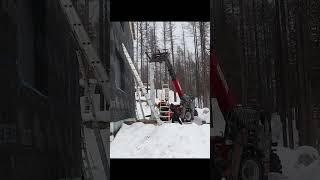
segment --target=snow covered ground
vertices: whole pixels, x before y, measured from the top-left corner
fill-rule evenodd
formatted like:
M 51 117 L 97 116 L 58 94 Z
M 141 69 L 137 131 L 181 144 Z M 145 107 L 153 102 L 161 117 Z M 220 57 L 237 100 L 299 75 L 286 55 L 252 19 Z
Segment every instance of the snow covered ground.
M 270 180 L 278 180 L 282 179 L 291 180 L 320 180 L 320 159 L 319 152 L 315 148 L 308 146 L 298 146 L 298 132 L 295 126 L 295 123 L 293 123 L 294 127 L 294 143 L 296 148 L 292 149 L 283 147 L 282 134 L 282 124 L 279 115 L 273 114 L 271 119 L 272 137 L 274 142 L 278 142 L 279 147 L 277 149 L 277 154 L 279 155 L 283 168 L 283 173 L 281 176 L 278 174 L 272 174 Z
M 210 140 L 209 142 L 210 133 L 208 124 L 202 125 L 200 126 L 194 123 L 181 125 L 177 123 L 166 123 L 160 126 L 156 126 L 151 124 L 135 123 L 131 125 L 123 124 L 122 128 L 119 131 L 115 138 L 111 143 L 110 154 L 111 158 L 210 158 Z
M 123 124 L 119 131 L 110 144 L 110 157 L 113 158 L 210 158 L 210 124 L 203 124 L 203 121 L 210 123 L 210 113 L 209 108 L 202 108 L 204 109 L 197 108 L 199 116 L 195 118 L 194 122 L 190 124 L 185 124 L 181 125 L 177 123 L 165 123 L 159 126 L 151 124 L 135 123 L 131 125 Z M 141 97 L 142 102 L 142 106 L 145 116 L 151 115 L 150 109 L 145 101 L 145 97 Z M 138 119 L 142 119 L 142 113 L 139 102 L 138 100 L 136 105 L 138 113 Z M 170 103 L 179 103 L 179 98 L 177 94 L 177 102 L 173 102 L 173 91 L 170 91 L 169 100 Z M 161 93 L 161 90 L 158 90 L 158 98 L 156 98 L 155 103 L 159 102 Z
M 301 146 L 293 150 L 288 148 L 280 147 L 277 148 L 277 154 L 279 155 L 283 168 L 283 173 L 282 175 L 276 174 L 270 174 L 270 180 L 279 180 L 283 179 L 288 180 L 319 180 L 320 178 L 320 160 L 318 151 L 312 147 L 308 146 Z
M 273 113 L 271 119 L 272 141 L 278 143 L 277 152 L 280 158 L 282 165 L 283 175 L 275 174 L 271 174 L 271 180 L 277 180 L 281 179 L 292 180 L 301 180 L 305 179 L 312 180 L 320 180 L 320 160 L 318 151 L 314 148 L 309 146 L 298 146 L 299 141 L 298 140 L 298 132 L 295 126 L 295 123 L 293 123 L 294 127 L 293 126 L 294 132 L 294 146 L 297 148 L 293 149 L 283 147 L 282 133 L 282 125 L 279 114 Z

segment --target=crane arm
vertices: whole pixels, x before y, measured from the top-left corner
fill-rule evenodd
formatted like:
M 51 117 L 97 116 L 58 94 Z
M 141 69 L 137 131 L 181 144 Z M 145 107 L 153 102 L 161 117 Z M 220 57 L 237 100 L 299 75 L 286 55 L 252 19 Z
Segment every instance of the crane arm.
M 176 76 L 176 74 L 171 63 L 169 59 L 169 53 L 167 52 L 160 52 L 158 53 L 154 53 L 151 58 L 146 52 L 147 57 L 150 59 L 150 62 L 160 62 L 160 63 L 164 61 L 168 69 L 169 73 L 170 76 L 175 89 L 178 94 L 180 98 L 184 98 L 185 95 L 179 82 Z
M 218 62 L 218 58 L 216 53 L 214 49 L 211 52 L 211 86 L 213 93 L 217 99 L 217 101 L 221 111 L 224 113 L 230 112 L 231 111 L 236 107 L 236 103 L 235 99 L 231 93 L 224 76 L 222 71 Z

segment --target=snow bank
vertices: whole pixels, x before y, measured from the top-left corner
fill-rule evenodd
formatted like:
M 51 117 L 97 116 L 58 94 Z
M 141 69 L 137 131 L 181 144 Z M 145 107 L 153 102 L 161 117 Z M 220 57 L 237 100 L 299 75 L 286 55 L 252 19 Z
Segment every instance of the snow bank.
M 201 109 L 202 108 L 196 108 L 196 110 L 198 113 L 198 118 L 203 120 L 207 122 L 205 123 L 210 123 L 210 110 L 209 108 L 205 108 Z
M 319 180 L 320 178 L 320 161 L 318 160 L 314 162 L 308 166 L 300 168 L 299 172 L 296 176 L 291 179 L 293 180 L 305 180 L 303 179 L 310 180 Z
M 110 144 L 110 157 L 113 158 L 210 158 L 210 128 L 209 124 L 202 124 L 203 122 L 210 123 L 210 112 L 209 108 L 202 108 L 204 109 L 197 108 L 198 114 L 192 124 L 185 124 L 181 125 L 177 123 L 165 123 L 159 127 L 151 124 L 135 123 L 131 125 L 123 124 L 119 131 Z M 147 104 L 145 96 L 140 97 L 141 103 L 140 106 L 138 92 L 136 92 L 136 97 L 137 119 L 143 119 L 143 112 L 145 116 L 150 116 L 151 112 L 150 108 Z M 177 101 L 174 103 L 174 93 L 171 89 L 169 92 L 169 103 L 180 104 L 180 99 L 177 93 Z M 158 96 L 155 95 L 155 104 L 161 101 L 162 90 L 157 89 Z M 145 117 L 145 119 L 149 119 L 149 117 Z M 157 107 L 155 111 L 158 111 Z
M 117 135 L 110 145 L 110 154 L 111 158 L 210 158 L 210 126 L 207 124 L 199 126 L 194 123 L 181 125 L 176 123 L 166 123 L 160 126 L 151 125 L 151 124 L 135 123 L 131 125 L 122 124 L 124 125 L 119 131 Z
M 217 100 L 214 98 L 212 101 L 212 111 L 213 127 L 213 131 L 212 135 L 215 136 L 220 135 L 224 133 L 225 125 L 225 121 L 218 104 Z
M 290 148 L 278 147 L 277 149 L 277 153 L 279 156 L 281 160 L 283 168 L 283 175 L 289 180 L 300 180 L 304 179 L 313 180 L 319 180 L 320 178 L 320 160 L 318 151 L 312 147 L 308 146 L 301 146 L 294 150 L 288 149 Z
M 317 150 L 312 147 L 308 146 L 301 146 L 296 149 L 297 157 L 297 164 L 307 166 L 314 162 L 315 160 L 319 159 L 319 154 Z

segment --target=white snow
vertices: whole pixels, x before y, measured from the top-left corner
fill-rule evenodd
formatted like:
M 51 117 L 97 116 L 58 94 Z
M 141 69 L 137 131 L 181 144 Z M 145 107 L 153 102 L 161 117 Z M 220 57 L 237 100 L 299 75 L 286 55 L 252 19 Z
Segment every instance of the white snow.
M 320 180 L 320 160 L 318 151 L 314 148 L 309 146 L 298 146 L 299 140 L 298 135 L 298 131 L 295 125 L 295 121 L 293 121 L 293 129 L 294 141 L 295 149 L 291 149 L 289 148 L 283 147 L 283 138 L 282 123 L 280 117 L 277 113 L 273 113 L 271 120 L 272 138 L 273 142 L 278 142 L 279 147 L 277 147 L 277 153 L 279 156 L 281 161 L 283 174 L 282 175 L 276 174 L 270 174 L 269 179 L 274 180 L 278 180 L 282 179 L 289 180 L 305 180 L 303 179 L 312 180 Z
M 208 124 L 198 125 L 194 123 L 181 125 L 177 123 L 166 123 L 160 126 L 156 126 L 151 124 L 135 123 L 131 125 L 124 124 L 117 134 L 115 138 L 111 143 L 110 154 L 111 158 L 210 158 L 210 127 Z
M 320 161 L 319 152 L 315 148 L 308 146 L 298 146 L 299 141 L 298 136 L 298 131 L 295 125 L 295 120 L 293 123 L 293 127 L 294 141 L 295 149 L 290 149 L 283 146 L 283 136 L 282 125 L 279 114 L 273 113 L 271 121 L 272 134 L 272 138 L 274 142 L 278 142 L 279 147 L 277 147 L 277 154 L 279 155 L 282 165 L 283 172 L 282 177 L 278 174 L 272 174 L 270 179 L 273 180 L 285 179 L 288 180 L 305 180 L 303 179 L 312 180 L 320 180 Z
M 140 122 L 129 125 L 123 124 L 122 126 L 110 144 L 110 157 L 113 158 L 210 158 L 210 128 L 209 124 L 203 124 L 203 121 L 210 123 L 210 113 L 209 108 L 202 108 L 204 109 L 197 108 L 198 114 L 193 122 L 194 123 L 181 125 L 178 123 L 165 123 L 159 126 L 151 124 L 144 124 Z M 149 107 L 145 101 L 145 97 L 141 97 L 142 102 L 142 106 L 145 116 L 149 116 L 151 112 Z M 170 90 L 169 93 L 169 103 L 179 104 L 180 102 L 179 96 L 177 94 L 177 102 L 174 102 L 174 92 Z M 138 119 L 143 119 L 139 101 L 136 103 Z M 160 102 L 161 90 L 158 90 L 158 97 L 156 97 L 155 102 L 156 103 Z M 136 98 L 138 101 L 138 95 L 136 92 Z M 145 118 L 149 120 L 149 117 Z
M 302 146 L 293 150 L 288 148 L 280 147 L 277 148 L 277 154 L 279 155 L 283 168 L 283 174 L 284 178 L 282 179 L 293 180 L 305 180 L 303 179 L 312 180 L 319 180 L 320 178 L 320 160 L 318 151 L 312 147 L 308 146 Z
M 314 148 L 309 146 L 298 146 L 298 132 L 295 125 L 295 120 L 293 123 L 293 129 L 295 149 L 291 149 L 284 147 L 282 147 L 283 145 L 282 123 L 278 114 L 274 113 L 272 116 L 271 122 L 272 134 L 272 138 L 274 142 L 278 142 L 279 147 L 277 147 L 277 154 L 279 155 L 282 165 L 283 172 L 282 177 L 278 174 L 273 174 L 271 179 L 274 180 L 284 179 L 289 180 L 305 180 L 303 179 L 312 180 L 320 180 L 320 160 L 318 151 Z
M 212 135 L 215 136 L 222 135 L 224 132 L 225 127 L 225 123 L 224 118 L 218 105 L 217 99 L 213 98 L 212 103 L 212 109 L 213 115 L 212 113 L 213 125 L 213 131 Z
M 195 119 L 205 120 L 207 122 L 205 123 L 210 123 L 210 109 L 208 108 L 201 108 L 203 109 L 199 108 L 196 108 L 196 110 L 198 113 L 198 117 L 195 117 Z

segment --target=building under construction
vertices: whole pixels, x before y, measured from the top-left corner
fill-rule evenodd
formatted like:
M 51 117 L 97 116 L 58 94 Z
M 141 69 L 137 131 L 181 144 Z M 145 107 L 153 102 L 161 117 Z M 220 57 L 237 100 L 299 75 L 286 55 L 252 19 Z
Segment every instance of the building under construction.
M 81 78 L 78 60 L 77 51 L 81 50 L 64 13 L 58 1 L 41 0 L 27 1 L 12 1 L 6 0 L 0 2 L 0 35 L 1 39 L 0 52 L 0 79 L 3 84 L 1 91 L 0 114 L 0 179 L 16 180 L 21 179 L 78 179 L 85 178 L 84 175 L 81 131 L 82 125 L 81 110 L 83 106 L 81 98 L 84 94 L 83 89 L 78 82 Z M 134 81 L 123 59 L 123 53 L 120 49 L 121 43 L 125 44 L 130 53 L 133 54 L 132 38 L 129 23 L 110 23 L 108 2 L 99 0 L 72 0 L 73 4 L 90 39 L 100 58 L 106 73 L 110 75 L 110 103 L 103 98 L 102 88 L 97 85 L 94 91 L 95 106 L 100 107 L 96 111 L 101 113 L 102 129 L 109 132 L 109 122 L 121 120 L 134 115 Z M 103 138 L 107 156 L 109 156 L 109 136 Z
M 111 90 L 112 96 L 111 103 L 113 103 L 113 107 L 110 112 L 112 119 L 110 119 L 111 123 L 111 134 L 115 133 L 120 127 L 122 120 L 135 117 L 135 93 L 134 78 L 131 73 L 130 69 L 126 62 L 126 57 L 122 49 L 122 42 L 126 47 L 130 56 L 130 57 L 134 58 L 133 45 L 133 28 L 131 28 L 131 24 L 127 22 L 111 22 L 110 42 L 112 45 L 110 49 L 110 60 L 111 70 L 110 75 L 112 80 L 111 85 Z

